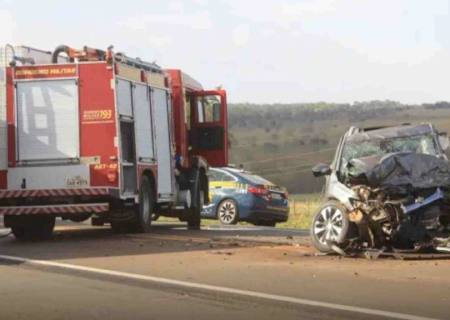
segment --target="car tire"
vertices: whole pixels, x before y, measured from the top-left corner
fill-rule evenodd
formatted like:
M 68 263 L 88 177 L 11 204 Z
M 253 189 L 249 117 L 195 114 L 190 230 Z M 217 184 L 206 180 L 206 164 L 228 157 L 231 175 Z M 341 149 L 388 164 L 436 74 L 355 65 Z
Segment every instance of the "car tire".
M 339 201 L 331 200 L 324 203 L 316 212 L 313 219 L 310 231 L 310 234 L 312 243 L 316 249 L 323 253 L 329 253 L 334 251 L 331 247 L 332 244 L 336 244 L 340 247 L 346 243 L 350 223 L 346 211 L 346 209 Z
M 226 225 L 233 225 L 238 223 L 239 219 L 238 207 L 236 202 L 232 199 L 226 199 L 222 201 L 221 201 L 217 207 L 216 212 L 217 217 L 221 224 Z

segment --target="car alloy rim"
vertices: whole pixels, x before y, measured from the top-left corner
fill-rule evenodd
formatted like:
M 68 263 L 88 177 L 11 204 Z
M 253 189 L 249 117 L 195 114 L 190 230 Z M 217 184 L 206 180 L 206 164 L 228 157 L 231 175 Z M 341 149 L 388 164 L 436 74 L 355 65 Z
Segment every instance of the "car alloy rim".
M 224 201 L 220 207 L 219 212 L 219 214 L 220 220 L 226 223 L 230 223 L 235 217 L 236 213 L 236 208 L 233 202 L 231 201 L 225 201 L 225 203 Z
M 317 216 L 314 222 L 313 231 L 315 236 L 321 244 L 327 245 L 327 241 L 337 241 L 340 236 L 343 229 L 343 214 L 341 210 L 332 206 L 328 206 L 323 208 Z

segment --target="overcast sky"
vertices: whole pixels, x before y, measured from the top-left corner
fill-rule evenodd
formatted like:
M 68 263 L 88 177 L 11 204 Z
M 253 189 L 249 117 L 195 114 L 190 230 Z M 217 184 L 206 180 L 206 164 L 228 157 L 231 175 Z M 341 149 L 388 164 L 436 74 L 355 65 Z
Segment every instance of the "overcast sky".
M 103 48 L 113 43 L 117 51 L 122 51 L 131 56 L 157 62 L 164 67 L 181 68 L 210 88 L 220 85 L 226 88 L 231 102 L 349 102 L 378 99 L 417 103 L 450 100 L 450 0 L 272 0 L 188 0 L 184 1 L 156 0 L 100 1 L 0 0 L 0 42 L 9 42 L 50 50 L 61 43 L 76 47 L 86 45 Z

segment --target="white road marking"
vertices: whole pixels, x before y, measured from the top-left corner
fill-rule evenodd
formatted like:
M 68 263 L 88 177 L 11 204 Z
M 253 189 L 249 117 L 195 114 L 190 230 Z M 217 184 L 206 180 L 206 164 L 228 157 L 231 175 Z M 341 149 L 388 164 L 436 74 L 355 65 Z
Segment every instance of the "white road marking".
M 155 283 L 176 286 L 186 288 L 197 289 L 221 293 L 244 296 L 294 304 L 308 306 L 351 312 L 375 316 L 387 317 L 394 319 L 417 320 L 437 320 L 432 318 L 417 316 L 413 315 L 374 309 L 318 301 L 278 295 L 254 291 L 244 290 L 212 285 L 190 282 L 158 277 L 122 272 L 90 267 L 69 264 L 49 261 L 31 259 L 5 255 L 0 255 L 0 260 L 22 263 L 29 265 L 49 267 L 65 270 L 69 270 L 94 274 L 118 277 Z

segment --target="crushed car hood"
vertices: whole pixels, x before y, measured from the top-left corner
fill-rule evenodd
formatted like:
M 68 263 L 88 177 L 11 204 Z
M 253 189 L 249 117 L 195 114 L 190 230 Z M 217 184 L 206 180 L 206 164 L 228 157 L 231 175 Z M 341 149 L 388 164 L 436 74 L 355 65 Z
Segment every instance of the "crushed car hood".
M 395 153 L 385 156 L 378 160 L 374 158 L 367 158 L 353 159 L 349 162 L 348 169 L 349 176 L 358 180 L 363 181 L 370 187 L 383 189 L 391 193 L 406 194 L 414 190 L 421 189 L 426 189 L 439 187 L 450 188 L 450 167 L 448 161 L 431 155 L 411 153 Z

